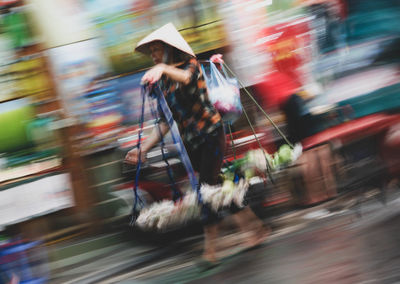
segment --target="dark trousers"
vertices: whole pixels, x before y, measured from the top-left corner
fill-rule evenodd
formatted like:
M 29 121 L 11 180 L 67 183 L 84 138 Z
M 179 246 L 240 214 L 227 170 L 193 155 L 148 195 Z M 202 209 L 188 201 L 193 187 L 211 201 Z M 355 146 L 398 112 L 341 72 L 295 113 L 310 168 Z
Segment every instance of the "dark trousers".
M 225 133 L 223 127 L 221 126 L 206 136 L 205 142 L 195 149 L 191 149 L 190 145 L 187 145 L 187 151 L 193 167 L 199 174 L 199 185 L 206 183 L 210 185 L 215 185 L 222 182 L 220 178 L 221 169 L 223 162 L 226 146 Z M 207 204 L 203 204 L 201 217 L 204 225 L 210 225 L 218 223 L 221 219 L 220 214 L 213 211 Z M 233 203 L 229 209 L 232 214 L 236 213 L 241 210 L 235 205 Z

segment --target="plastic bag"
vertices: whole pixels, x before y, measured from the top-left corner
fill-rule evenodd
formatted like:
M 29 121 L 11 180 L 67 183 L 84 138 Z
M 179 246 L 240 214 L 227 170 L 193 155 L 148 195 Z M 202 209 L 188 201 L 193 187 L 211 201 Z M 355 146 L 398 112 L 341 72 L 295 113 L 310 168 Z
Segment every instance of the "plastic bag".
M 237 80 L 228 76 L 222 64 L 221 67 L 223 74 L 220 72 L 213 62 L 210 62 L 210 69 L 208 73 L 204 72 L 206 71 L 203 65 L 202 68 L 203 74 L 207 85 L 209 98 L 211 102 L 221 115 L 224 122 L 232 123 L 238 118 L 239 118 L 242 112 L 242 107 L 240 99 L 240 92 Z

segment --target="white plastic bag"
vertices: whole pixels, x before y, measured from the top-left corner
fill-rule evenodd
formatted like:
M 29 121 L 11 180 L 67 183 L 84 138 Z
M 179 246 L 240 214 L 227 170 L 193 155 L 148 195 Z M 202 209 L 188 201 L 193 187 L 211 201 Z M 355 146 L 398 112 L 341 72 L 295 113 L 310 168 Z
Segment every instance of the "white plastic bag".
M 237 80 L 228 76 L 221 64 L 221 67 L 223 74 L 220 72 L 213 62 L 209 62 L 210 68 L 208 74 L 205 70 L 204 65 L 202 68 L 203 73 L 207 86 L 209 98 L 211 102 L 221 115 L 225 122 L 233 123 L 237 118 L 239 118 L 242 112 L 242 107 L 240 99 L 240 92 Z

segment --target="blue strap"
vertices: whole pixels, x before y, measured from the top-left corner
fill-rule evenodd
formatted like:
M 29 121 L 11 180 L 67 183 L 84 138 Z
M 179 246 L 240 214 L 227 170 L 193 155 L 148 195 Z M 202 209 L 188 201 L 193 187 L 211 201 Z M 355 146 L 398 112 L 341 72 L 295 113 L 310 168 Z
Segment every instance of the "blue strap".
M 141 167 L 142 162 L 141 159 L 141 141 L 143 130 L 144 118 L 144 114 L 146 95 L 144 87 L 143 86 L 141 91 L 142 99 L 142 103 L 140 119 L 139 121 L 140 127 L 138 135 L 138 141 L 137 145 L 138 153 L 138 164 L 137 164 L 135 180 L 133 189 L 135 197 L 134 204 L 132 211 L 132 218 L 130 224 L 133 225 L 135 221 L 137 216 L 137 212 L 136 210 L 138 202 L 139 202 L 143 205 L 144 204 L 140 197 L 139 196 L 137 190 L 138 186 Z
M 163 159 L 167 166 L 167 174 L 169 178 L 172 187 L 173 193 L 173 200 L 176 201 L 182 197 L 180 191 L 179 191 L 174 179 L 172 170 L 164 151 L 165 147 L 165 142 L 160 128 L 159 123 L 155 122 L 160 136 L 161 147 L 161 151 Z M 158 112 L 155 108 L 151 99 L 149 101 L 151 111 L 154 118 L 157 119 L 159 118 Z
M 160 107 L 164 114 L 166 121 L 169 126 L 174 143 L 178 150 L 180 154 L 182 162 L 188 174 L 189 179 L 191 186 L 194 191 L 197 191 L 199 203 L 202 203 L 202 200 L 200 192 L 200 188 L 192 166 L 189 157 L 185 148 L 182 140 L 176 123 L 173 118 L 171 111 L 169 108 L 164 96 L 158 85 L 157 85 L 152 88 L 152 95 L 157 98 Z

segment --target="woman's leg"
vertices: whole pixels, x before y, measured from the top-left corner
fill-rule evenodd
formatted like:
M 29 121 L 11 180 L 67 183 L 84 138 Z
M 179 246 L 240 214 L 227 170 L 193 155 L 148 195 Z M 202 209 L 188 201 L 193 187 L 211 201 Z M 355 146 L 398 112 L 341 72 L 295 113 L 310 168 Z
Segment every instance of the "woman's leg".
M 237 241 L 245 247 L 252 247 L 257 245 L 263 242 L 268 237 L 269 231 L 261 219 L 257 217 L 249 206 L 243 207 L 245 208 L 240 208 L 233 203 L 229 208 L 232 215 L 234 221 L 238 227 L 242 234 L 241 235 L 245 238 Z
M 222 127 L 207 136 L 207 141 L 202 147 L 200 161 L 199 180 L 200 184 L 205 183 L 212 185 L 218 184 L 220 171 L 222 166 L 225 149 L 225 135 Z M 202 216 L 204 227 L 204 247 L 203 258 L 211 262 L 217 262 L 216 253 L 216 246 L 218 235 L 218 225 L 220 218 L 218 213 L 212 211 L 210 207 L 206 205 L 203 205 L 202 213 L 203 217 Z
M 217 262 L 216 253 L 216 243 L 218 235 L 218 224 L 214 224 L 210 225 L 205 225 L 204 228 L 204 245 L 203 258 L 208 261 L 211 262 Z
M 266 240 L 269 234 L 269 229 L 266 228 L 264 224 L 254 213 L 249 207 L 245 207 L 245 208 L 232 215 L 234 219 L 239 228 L 243 233 L 248 232 L 250 236 L 248 236 L 244 242 L 244 247 L 252 247 L 258 245 Z

